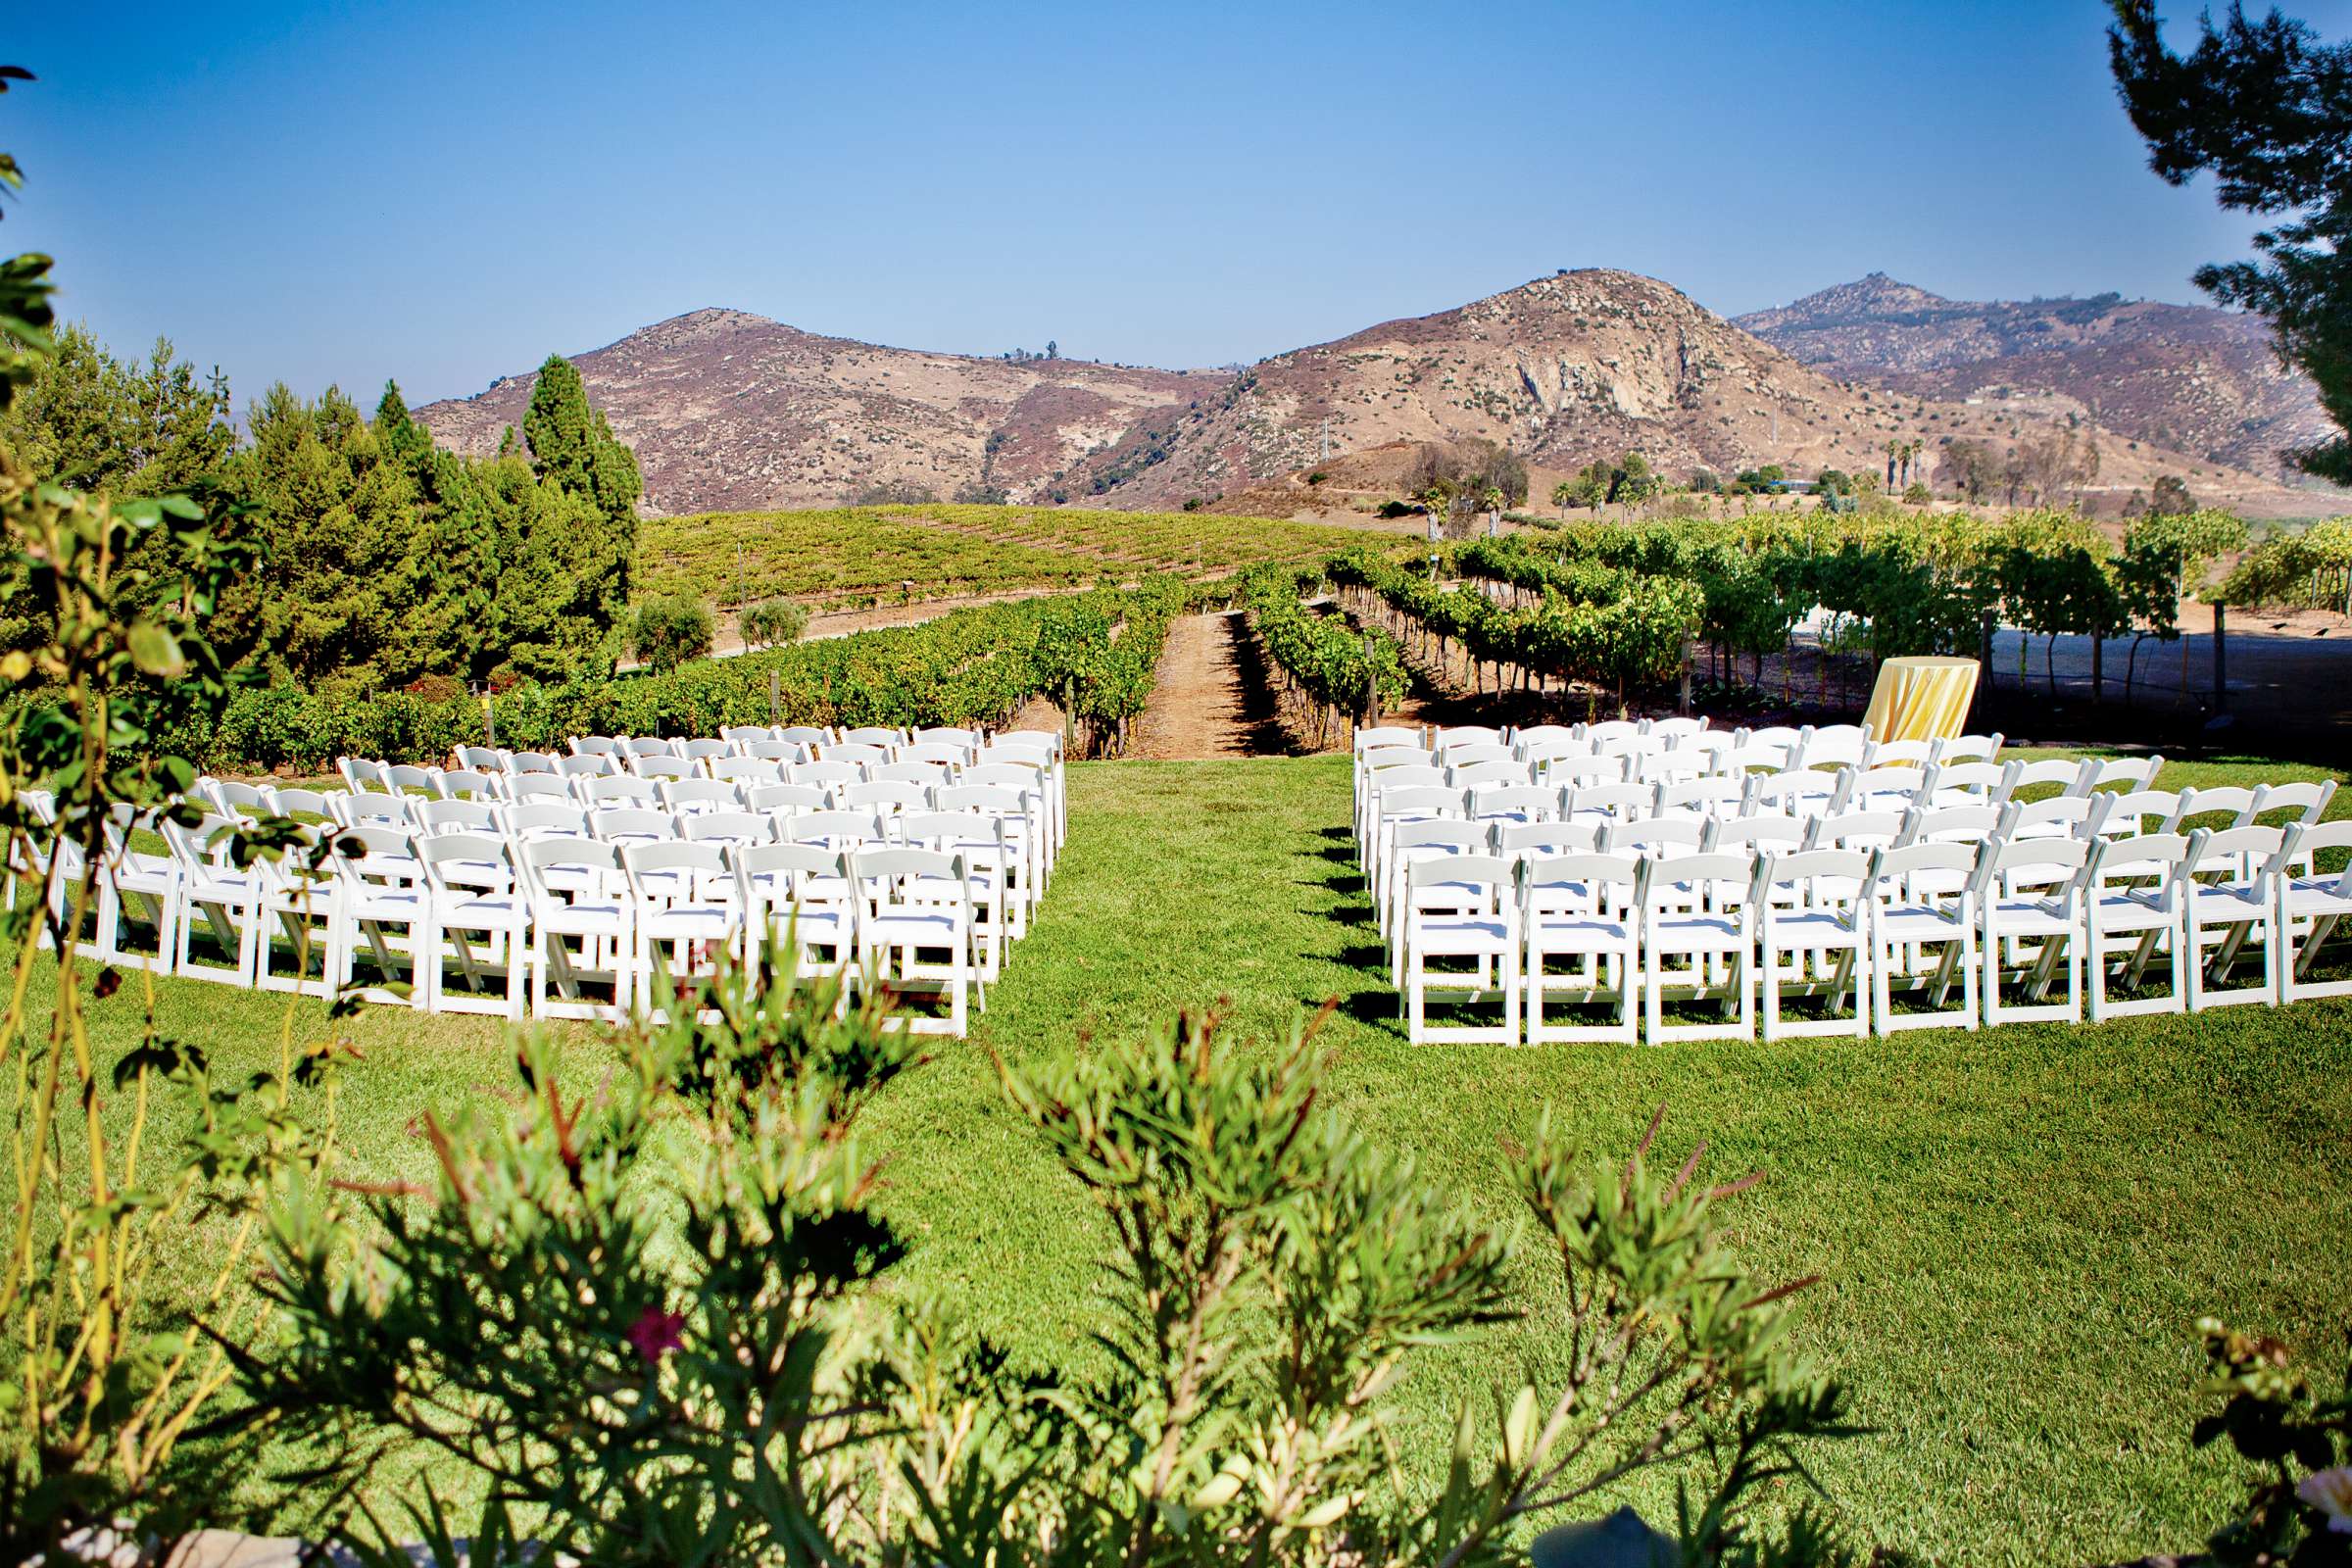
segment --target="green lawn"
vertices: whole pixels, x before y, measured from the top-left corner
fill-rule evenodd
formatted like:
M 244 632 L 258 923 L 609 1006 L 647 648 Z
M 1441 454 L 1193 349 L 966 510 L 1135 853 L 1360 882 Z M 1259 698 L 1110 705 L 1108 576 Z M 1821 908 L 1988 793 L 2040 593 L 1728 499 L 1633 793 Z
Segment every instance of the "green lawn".
M 906 1280 L 942 1289 L 995 1336 L 1040 1360 L 1081 1355 L 1098 1240 L 1092 1209 L 1001 1105 L 990 1051 L 1016 1061 L 1134 1028 L 1178 1006 L 1222 1004 L 1234 1044 L 1253 1050 L 1329 997 L 1340 1004 L 1325 1032 L 1340 1107 L 1474 1203 L 1510 1212 L 1496 1143 L 1550 1103 L 1569 1126 L 1611 1150 L 1627 1148 L 1661 1102 L 1674 1150 L 1704 1137 L 1719 1177 L 1764 1167 L 1766 1183 L 1727 1210 L 1741 1253 L 1767 1273 L 1825 1277 L 1802 1300 L 1806 1345 L 1846 1379 L 1873 1435 L 1834 1451 L 1820 1475 L 1858 1537 L 1936 1561 L 2104 1562 L 2193 1546 L 2225 1513 L 2236 1485 L 2221 1458 L 2188 1448 L 2200 1364 L 2190 1320 L 2214 1310 L 2331 1358 L 2352 1300 L 2352 1004 L 2321 1004 L 2083 1027 L 1909 1034 L 1893 1041 L 1607 1048 L 1410 1047 L 1402 1040 L 1352 859 L 1343 759 L 1073 765 L 1070 841 L 1045 910 L 967 1043 L 947 1042 L 884 1102 L 872 1134 L 892 1161 L 889 1205 L 914 1239 Z M 412 1120 L 504 1077 L 495 1025 L 375 1011 L 356 1026 L 367 1058 L 344 1077 L 350 1174 L 421 1176 L 429 1161 Z M 1452 1403 L 1553 1353 L 1538 1320 L 1443 1354 L 1406 1385 L 1423 1464 L 1435 1464 Z M 182 982 L 162 988 L 165 1027 L 211 1043 L 223 1066 L 261 1060 L 279 1004 Z M 2307 768 L 2168 765 L 2164 785 L 2318 776 Z M 139 1024 L 136 983 L 97 1008 L 112 1050 L 125 1047 Z M 192 1238 L 174 1277 L 192 1284 L 209 1257 Z M 583 1034 L 574 1071 L 592 1079 L 600 1049 Z M 1531 1262 L 1524 1288 L 1540 1309 L 1550 1280 Z M 1663 1519 L 1664 1492 L 1631 1498 Z

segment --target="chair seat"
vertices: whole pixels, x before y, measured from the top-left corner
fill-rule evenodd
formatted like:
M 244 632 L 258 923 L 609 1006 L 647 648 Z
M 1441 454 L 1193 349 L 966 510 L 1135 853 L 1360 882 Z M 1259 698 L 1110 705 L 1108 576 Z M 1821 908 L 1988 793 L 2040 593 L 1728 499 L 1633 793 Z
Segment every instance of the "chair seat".
M 547 932 L 570 935 L 616 935 L 626 933 L 630 923 L 630 911 L 628 906 L 609 901 L 575 900 L 568 903 L 556 903 L 537 911 L 537 921 Z
M 2341 877 L 2328 876 L 2314 879 L 2297 878 L 2287 885 L 2285 897 L 2288 913 L 2301 916 L 2352 915 L 2352 895 L 2336 891 Z
M 529 923 L 529 910 L 521 901 L 511 895 L 465 899 L 440 905 L 435 908 L 435 917 L 443 925 L 466 929 L 521 928 Z
M 1956 937 L 1964 931 L 1965 925 L 1956 912 L 1939 907 L 1895 906 L 1881 909 L 1877 915 L 1878 929 L 1883 936 L 1898 940 L 1941 940 Z
M 959 941 L 963 933 L 963 922 L 956 915 L 943 911 L 934 913 L 896 910 L 870 917 L 864 922 L 863 932 L 871 945 L 935 947 L 952 945 Z
M 1681 952 L 1729 950 L 1743 947 L 1746 941 L 1745 929 L 1740 920 L 1726 915 L 1676 915 L 1654 921 L 1649 928 L 1649 946 L 1656 950 Z
M 677 905 L 643 912 L 639 925 L 646 936 L 655 940 L 722 940 L 732 935 L 739 925 L 737 911 L 730 906 Z
M 1840 943 L 1858 940 L 1860 927 L 1852 916 L 1826 910 L 1810 910 L 1777 913 L 1766 919 L 1765 929 L 1772 939 L 1784 945 L 1805 945 L 1818 942 Z
M 1529 923 L 1531 942 L 1557 952 L 1560 946 L 1580 947 L 1588 944 L 1604 947 L 1625 947 L 1633 942 L 1633 927 L 1629 921 L 1596 916 L 1566 916 L 1538 914 Z
M 427 906 L 427 900 L 422 890 L 370 889 L 356 890 L 346 888 L 344 896 L 343 913 L 351 919 L 405 921 L 421 917 Z
M 2106 930 L 2134 930 L 2159 929 L 2172 926 L 2178 913 L 2146 895 L 2127 892 L 2101 896 L 2093 902 L 2093 911 L 2099 925 Z
M 1443 956 L 1472 956 L 1501 952 L 1511 944 L 1512 934 L 1509 922 L 1494 916 L 1434 915 L 1418 913 L 1414 915 L 1410 943 L 1422 953 Z
M 2218 886 L 2199 885 L 2189 890 L 2192 904 L 2200 917 L 2208 919 L 2256 919 L 2267 914 L 2269 906 L 2268 888 L 2261 886 L 2226 884 Z

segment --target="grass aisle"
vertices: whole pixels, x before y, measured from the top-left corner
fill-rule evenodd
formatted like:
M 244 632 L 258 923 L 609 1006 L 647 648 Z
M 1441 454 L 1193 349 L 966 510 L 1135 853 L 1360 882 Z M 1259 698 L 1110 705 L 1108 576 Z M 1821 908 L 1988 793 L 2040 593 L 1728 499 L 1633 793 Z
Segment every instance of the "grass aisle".
M 987 1050 L 1023 1062 L 1071 1041 L 1146 1027 L 1183 1005 L 1230 997 L 1229 1041 L 1255 1050 L 1328 996 L 1342 1004 L 1325 1031 L 1342 1108 L 1442 1182 L 1508 1219 L 1496 1139 L 1528 1125 L 1544 1102 L 1602 1151 L 1626 1150 L 1658 1103 L 1669 1106 L 1668 1148 L 1706 1138 L 1718 1177 L 1763 1166 L 1769 1179 L 1734 1210 L 1740 1250 L 1770 1274 L 1826 1276 L 1804 1298 L 1804 1340 L 1846 1378 L 1875 1435 L 1841 1449 L 1822 1476 L 1862 1536 L 1938 1561 L 2097 1562 L 2193 1545 L 2234 1499 L 2234 1483 L 2215 1457 L 2189 1451 L 2199 1359 L 2188 1325 L 2210 1309 L 2290 1338 L 2317 1361 L 2334 1355 L 2352 1294 L 2352 1009 L 2334 1003 L 2087 1027 L 1913 1034 L 1892 1042 L 1595 1048 L 1407 1047 L 1396 1022 L 1348 842 L 1347 763 L 1307 759 L 1073 767 L 1070 841 L 1043 916 L 969 1045 L 949 1045 L 887 1104 L 876 1134 L 892 1155 L 893 1205 L 917 1239 L 908 1278 L 961 1302 L 976 1325 L 1030 1356 L 1081 1355 L 1096 1246 L 1091 1214 L 1003 1110 Z M 1552 1353 L 1542 1332 L 1521 1328 L 1457 1350 L 1407 1385 L 1433 1463 L 1452 1402 Z M 1531 1298 L 1552 1283 L 1532 1259 L 1524 1271 Z M 1655 1518 L 1672 1503 L 1656 1492 L 1639 1501 Z

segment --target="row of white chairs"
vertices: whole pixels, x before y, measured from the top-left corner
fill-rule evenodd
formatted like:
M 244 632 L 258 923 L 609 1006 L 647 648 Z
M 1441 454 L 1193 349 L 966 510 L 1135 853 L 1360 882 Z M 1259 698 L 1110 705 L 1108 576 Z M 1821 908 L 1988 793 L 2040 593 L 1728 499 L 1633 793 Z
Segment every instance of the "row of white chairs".
M 1557 761 L 1623 758 L 1631 776 L 1668 777 L 1823 766 L 1915 766 L 1996 760 L 2005 739 L 2000 734 L 1880 743 L 1867 725 L 1781 726 L 1717 732 L 1700 717 L 1520 728 L 1470 726 L 1425 728 L 1378 727 L 1357 731 L 1353 750 L 1360 762 L 1367 755 L 1424 753 L 1428 760 L 1450 766 L 1480 761 L 1510 760 L 1537 766 Z
M 2352 872 L 2318 872 L 2320 852 L 2352 850 L 2352 821 L 2139 834 L 1928 840 L 1875 848 L 1669 849 L 1607 846 L 1557 854 L 1502 825 L 1404 863 L 1397 878 L 1394 967 L 1408 1036 L 1412 1041 L 1558 1042 L 1754 1038 L 1760 1011 L 1763 1036 L 1885 1034 L 1905 1029 L 2121 1016 L 2352 994 L 2352 980 L 2318 976 L 2324 947 L 2352 911 Z M 1499 1004 L 1499 1020 L 1433 1026 L 1426 1015 L 1431 996 L 1480 1005 Z M 1823 1017 L 1790 1017 L 1785 1004 L 1799 995 L 1823 1002 Z M 1694 1021 L 1667 1014 L 1686 1005 L 1715 1013 Z M 1554 1008 L 1597 1009 L 1601 1017 L 1565 1019 Z

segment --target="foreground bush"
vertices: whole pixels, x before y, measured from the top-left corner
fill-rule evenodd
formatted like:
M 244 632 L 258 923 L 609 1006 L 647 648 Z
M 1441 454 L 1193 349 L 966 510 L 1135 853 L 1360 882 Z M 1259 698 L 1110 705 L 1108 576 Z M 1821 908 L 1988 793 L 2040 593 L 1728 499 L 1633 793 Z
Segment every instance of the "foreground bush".
M 587 1097 L 564 1092 L 554 1046 L 536 1037 L 517 1055 L 515 1092 L 424 1125 L 440 1162 L 431 1190 L 362 1189 L 368 1223 L 330 1203 L 282 1206 L 273 1224 L 270 1296 L 283 1338 L 237 1360 L 266 1429 L 336 1458 L 305 1479 L 304 1497 L 354 1495 L 402 1438 L 461 1461 L 488 1490 L 472 1561 L 520 1560 L 517 1536 L 601 1563 L 1504 1562 L 1523 1553 L 1526 1522 L 1563 1510 L 1593 1512 L 1612 1484 L 1647 1466 L 1670 1465 L 1690 1487 L 1683 1545 L 1698 1561 L 1745 1561 L 1766 1548 L 1749 1505 L 1758 1486 L 1794 1473 L 1804 1445 L 1843 1433 L 1839 1391 L 1786 1347 L 1783 1288 L 1756 1284 L 1719 1249 L 1697 1160 L 1598 1159 L 1540 1124 L 1508 1168 L 1568 1288 L 1550 1322 L 1568 1361 L 1561 1385 L 1496 1390 L 1494 1408 L 1463 1407 L 1446 1484 L 1433 1499 L 1398 1494 L 1395 1391 L 1433 1346 L 1521 1312 L 1502 1285 L 1515 1243 L 1319 1107 L 1323 1068 L 1305 1030 L 1270 1056 L 1222 1048 L 1208 1019 L 1181 1018 L 1152 1037 L 1004 1075 L 1007 1097 L 1110 1226 L 1092 1352 L 1053 1366 L 1018 1367 L 933 1305 L 882 1290 L 903 1244 L 874 1205 L 879 1166 L 858 1134 L 862 1111 L 916 1056 L 882 1007 L 774 970 L 727 969 L 621 1045 L 625 1067 Z M 436 1501 L 416 1496 L 409 1519 L 376 1519 L 359 1533 L 383 1539 L 443 1530 Z M 1830 1549 L 1800 1513 L 1802 1560 Z

